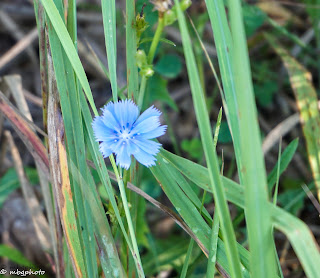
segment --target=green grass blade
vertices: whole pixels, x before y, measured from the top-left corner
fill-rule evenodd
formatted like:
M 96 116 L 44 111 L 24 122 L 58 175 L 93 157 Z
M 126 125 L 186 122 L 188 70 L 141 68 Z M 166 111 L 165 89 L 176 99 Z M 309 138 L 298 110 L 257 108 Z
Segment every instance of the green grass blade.
M 48 111 L 50 111 L 48 118 L 49 125 L 48 126 L 48 130 L 50 157 L 50 166 L 52 170 L 53 184 L 55 192 L 55 198 L 59 209 L 60 217 L 69 253 L 72 263 L 74 271 L 78 277 L 87 277 L 85 263 L 81 246 L 81 240 L 79 234 L 77 222 L 75 215 L 75 210 L 68 169 L 66 152 L 64 144 L 62 140 L 63 126 L 59 122 L 59 118 L 57 102 L 53 97 L 52 92 L 49 95 Z
M 80 96 L 81 103 L 81 107 L 83 115 L 83 120 L 85 124 L 86 132 L 86 142 L 90 153 L 92 157 L 100 179 L 107 192 L 110 201 L 114 211 L 115 215 L 127 244 L 129 249 L 133 255 L 133 258 L 135 262 L 136 268 L 140 276 L 143 277 L 143 271 L 139 261 L 133 250 L 132 244 L 128 236 L 119 212 L 110 179 L 107 169 L 102 156 L 99 150 L 99 146 L 94 137 L 92 128 L 91 124 L 92 120 L 91 114 L 84 95 Z
M 277 164 L 278 164 L 277 170 L 276 181 L 275 189 L 273 197 L 273 204 L 276 205 L 277 203 L 278 189 L 279 185 L 280 173 L 281 157 L 281 152 L 282 138 L 280 138 L 279 149 L 278 156 L 278 160 Z
M 272 203 L 268 203 L 267 209 L 270 213 L 272 217 L 272 222 L 275 227 L 287 235 L 290 241 L 305 270 L 309 277 L 317 277 L 315 274 L 317 269 L 320 264 L 320 255 L 318 250 L 319 248 L 313 236 L 307 226 L 299 219 L 290 214 L 283 209 L 276 207 Z M 201 188 L 210 191 L 208 170 L 204 167 L 188 160 L 177 156 L 165 151 L 161 151 L 161 156 L 165 158 L 169 163 L 180 171 Z M 245 208 L 244 193 L 245 187 L 225 177 L 221 177 L 224 187 L 227 199 L 231 202 L 242 208 Z
M 185 260 L 184 261 L 183 267 L 181 273 L 180 278 L 185 278 L 187 274 L 188 266 L 189 266 L 190 256 L 191 256 L 194 244 L 194 240 L 192 239 L 191 239 L 189 244 Z
M 93 221 L 95 238 L 90 239 L 92 240 L 96 240 L 98 246 L 99 252 L 98 252 L 103 270 L 106 277 L 126 277 L 125 273 L 119 258 L 118 253 L 111 231 L 109 224 L 105 216 L 105 212 L 102 204 L 98 194 L 95 187 L 94 181 L 91 175 L 87 174 L 88 179 L 85 181 L 83 176 L 79 171 L 74 163 L 70 160 L 70 167 L 72 175 L 76 178 L 78 183 L 81 187 L 85 202 L 92 213 L 93 217 L 92 218 Z M 86 172 L 89 172 L 88 168 Z M 99 274 L 97 274 L 93 277 L 95 277 Z
M 95 106 L 88 80 L 74 45 L 59 13 L 57 8 L 52 0 L 41 0 L 47 15 L 48 16 L 53 27 L 56 32 L 58 37 L 75 72 L 83 89 L 86 94 L 88 100 L 95 115 L 98 115 L 98 112 Z
M 219 219 L 217 211 L 215 211 L 211 233 L 210 240 L 210 246 L 208 260 L 206 276 L 208 278 L 214 277 L 215 271 L 215 267 L 217 256 L 218 243 L 219 233 Z
M 271 192 L 277 180 L 277 170 L 279 166 L 279 175 L 280 175 L 285 171 L 292 159 L 295 153 L 298 146 L 299 140 L 299 138 L 296 138 L 288 145 L 281 155 L 281 157 L 280 166 L 278 161 L 268 176 L 268 188 L 269 192 Z
M 184 15 L 181 10 L 179 2 L 175 0 L 177 14 L 183 45 L 191 89 L 198 123 L 207 163 L 209 169 L 210 183 L 212 187 L 215 202 L 218 209 L 222 232 L 225 240 L 227 257 L 230 264 L 231 274 L 232 277 L 242 277 L 242 273 L 240 267 L 240 261 L 237 249 L 235 236 L 232 225 L 230 214 L 227 205 L 225 195 L 220 178 L 218 162 L 214 146 L 209 118 L 204 97 L 204 95 L 196 65 L 195 59 Z
M 128 97 L 137 100 L 138 98 L 139 86 L 138 73 L 138 69 L 136 63 L 136 59 L 135 57 L 137 49 L 137 42 L 135 24 L 136 23 L 135 16 L 135 0 L 126 0 L 126 44 L 127 66 L 127 75 Z
M 289 238 L 290 242 L 298 257 L 303 267 L 308 278 L 315 278 L 319 277 L 319 272 L 320 256 L 319 249 L 311 232 L 307 226 L 300 220 L 292 215 L 277 207 L 270 205 L 272 215 L 274 222 L 274 226 L 285 234 Z
M 105 40 L 106 49 L 108 61 L 108 65 L 111 85 L 113 98 L 114 102 L 118 101 L 117 73 L 116 72 L 117 55 L 116 46 L 116 21 L 115 4 L 115 0 L 101 0 L 101 4 L 103 20 Z
M 253 277 L 265 278 L 274 277 L 277 275 L 276 259 L 273 247 L 273 240 L 271 218 L 269 211 L 267 209 L 269 199 L 268 197 L 266 173 L 265 169 L 264 158 L 262 151 L 260 133 L 254 95 L 245 33 L 242 15 L 242 9 L 240 0 L 229 0 L 230 23 L 233 42 L 232 55 L 235 81 L 239 112 L 241 159 L 242 160 L 241 167 L 242 177 L 241 181 L 245 186 L 245 202 L 246 206 L 245 210 L 250 252 L 251 254 L 251 269 Z
M 73 70 L 62 48 L 59 40 L 52 26 L 49 23 L 49 38 L 55 71 L 55 74 L 60 97 L 61 108 L 64 121 L 66 134 L 69 157 L 77 166 L 81 173 L 86 173 L 86 161 L 84 149 L 85 149 L 81 115 L 79 98 L 79 94 Z M 87 268 L 88 276 L 91 277 L 97 272 L 97 266 L 95 258 L 95 246 L 93 241 L 89 243 L 89 237 L 93 237 L 92 230 L 90 230 L 90 212 L 84 207 L 82 194 L 78 184 L 74 179 L 71 179 L 71 187 L 74 194 L 75 206 L 78 216 L 77 220 L 78 230 L 82 226 L 86 226 L 80 234 L 80 241 L 85 258 Z
M 240 150 L 240 134 L 238 116 L 238 107 L 234 77 L 233 72 L 232 57 L 231 55 L 233 47 L 231 35 L 223 1 L 215 0 L 206 0 L 207 10 L 209 15 L 214 37 L 217 53 L 224 93 L 222 96 L 224 107 L 224 111 L 226 115 L 232 136 L 238 168 L 241 169 Z M 239 172 L 241 181 L 241 171 L 240 174 Z
M 150 168 L 153 174 L 160 184 L 161 184 L 164 191 L 178 212 L 193 232 L 204 246 L 206 248 L 205 253 L 208 253 L 210 246 L 210 240 L 211 228 L 202 217 L 198 208 L 196 208 L 191 200 L 182 189 L 181 185 L 178 185 L 175 179 L 175 175 L 179 174 L 175 168 L 171 166 L 169 162 L 161 156 L 158 156 L 157 165 L 158 166 Z M 220 239 L 218 239 L 218 243 L 217 262 L 220 267 L 219 271 L 224 270 L 222 271 L 230 274 L 231 271 L 226 253 L 226 248 L 224 242 Z M 238 252 L 240 252 L 242 262 L 245 267 L 242 268 L 242 273 L 243 277 L 250 277 L 247 268 L 249 259 L 248 251 L 244 249 L 241 245 L 238 245 Z
M 34 264 L 27 259 L 20 251 L 7 245 L 3 244 L 1 244 L 0 247 L 0 257 L 9 259 L 11 261 L 21 266 L 35 268 Z
M 320 140 L 319 142 L 320 134 L 320 113 L 318 107 L 318 102 L 317 93 L 312 83 L 310 73 L 299 63 L 295 59 L 289 55 L 287 51 L 277 43 L 275 41 L 271 36 L 267 36 L 268 39 L 277 53 L 283 61 L 288 71 L 291 85 L 293 89 L 299 110 L 301 122 L 302 122 L 302 128 L 306 142 L 308 154 L 308 157 L 314 179 L 318 193 L 318 200 L 320 200 Z

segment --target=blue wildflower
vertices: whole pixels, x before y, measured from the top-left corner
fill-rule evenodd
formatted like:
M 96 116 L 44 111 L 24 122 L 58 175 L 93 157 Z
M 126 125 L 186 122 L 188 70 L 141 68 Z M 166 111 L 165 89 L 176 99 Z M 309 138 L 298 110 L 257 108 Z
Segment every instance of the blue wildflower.
M 104 157 L 107 157 L 114 153 L 116 154 L 116 163 L 127 170 L 131 165 L 131 154 L 142 164 L 148 167 L 155 165 L 155 156 L 159 151 L 161 144 L 151 140 L 164 134 L 166 130 L 167 126 L 160 126 L 160 122 L 159 118 L 162 113 L 153 106 L 148 109 L 139 116 L 139 108 L 130 100 L 124 100 L 116 103 L 110 102 L 102 109 L 102 115 L 95 117 L 92 125 L 96 140 L 100 142 L 100 150 Z

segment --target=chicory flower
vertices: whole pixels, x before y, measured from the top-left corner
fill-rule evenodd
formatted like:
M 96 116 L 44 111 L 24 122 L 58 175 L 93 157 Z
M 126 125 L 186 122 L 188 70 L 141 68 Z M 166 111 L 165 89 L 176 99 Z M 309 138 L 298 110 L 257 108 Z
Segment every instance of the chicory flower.
M 147 167 L 154 166 L 156 160 L 155 156 L 159 151 L 161 144 L 151 140 L 164 134 L 166 130 L 167 126 L 160 126 L 160 118 L 161 112 L 153 106 L 149 108 L 139 116 L 139 110 L 136 104 L 130 100 L 124 100 L 116 103 L 110 102 L 102 109 L 102 115 L 95 117 L 92 125 L 96 141 L 100 142 L 100 150 L 104 157 L 107 157 L 114 153 L 116 154 L 116 163 L 121 167 L 127 169 L 130 167 L 132 154 L 136 160 Z

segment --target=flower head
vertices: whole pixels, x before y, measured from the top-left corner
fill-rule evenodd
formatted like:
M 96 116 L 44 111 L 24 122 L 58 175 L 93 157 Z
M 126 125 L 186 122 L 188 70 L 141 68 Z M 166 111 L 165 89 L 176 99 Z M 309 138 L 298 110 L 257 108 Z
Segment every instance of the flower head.
M 164 134 L 166 130 L 167 126 L 161 126 L 159 118 L 162 113 L 153 106 L 146 110 L 139 117 L 139 108 L 130 100 L 124 100 L 116 103 L 110 102 L 102 109 L 102 115 L 95 117 L 92 125 L 96 140 L 100 142 L 100 150 L 104 157 L 107 157 L 114 153 L 116 154 L 116 163 L 127 170 L 131 165 L 131 154 L 142 164 L 148 167 L 155 165 L 155 156 L 159 151 L 161 144 L 151 140 Z

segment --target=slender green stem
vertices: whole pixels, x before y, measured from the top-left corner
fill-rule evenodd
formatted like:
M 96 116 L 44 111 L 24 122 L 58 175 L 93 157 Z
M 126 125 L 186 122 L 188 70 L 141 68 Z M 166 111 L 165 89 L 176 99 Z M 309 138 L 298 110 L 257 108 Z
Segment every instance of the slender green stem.
M 154 36 L 148 53 L 147 60 L 148 64 L 152 64 L 155 54 L 156 50 L 160 40 L 164 27 L 164 21 L 163 17 L 159 16 L 158 25 Z M 141 110 L 142 109 L 145 92 L 147 82 L 147 78 L 146 76 L 142 76 L 142 78 L 140 86 L 138 101 L 138 106 Z
M 281 157 L 281 152 L 282 138 L 280 138 L 279 147 L 278 160 L 277 175 L 277 179 L 275 189 L 273 201 L 273 204 L 276 205 L 277 203 L 278 190 L 280 174 Z
M 127 200 L 125 189 L 122 177 L 120 175 L 114 159 L 114 155 L 110 155 L 109 159 L 110 159 L 114 172 L 116 176 L 119 187 L 122 200 L 128 225 L 130 236 L 132 241 L 133 249 L 133 255 L 137 261 L 139 265 L 137 266 L 137 270 L 139 277 L 145 277 L 142 266 L 141 259 L 140 257 L 137 243 L 130 213 Z
M 142 108 L 144 97 L 146 86 L 147 81 L 147 77 L 145 76 L 143 76 L 141 81 L 140 86 L 138 101 L 138 106 L 141 111 Z
M 219 230 L 220 225 L 219 224 L 219 218 L 217 210 L 217 206 L 215 209 L 210 239 L 210 247 L 208 260 L 206 278 L 214 277 L 215 271 L 215 264 L 216 264 L 218 244 Z
M 164 25 L 164 21 L 162 16 L 159 16 L 158 25 L 154 36 L 151 44 L 147 59 L 147 61 L 150 65 L 152 63 L 154 58 L 157 47 L 161 37 L 161 35 L 163 31 Z
M 183 267 L 181 273 L 180 278 L 185 278 L 187 274 L 190 258 L 190 256 L 191 256 L 194 244 L 194 240 L 192 239 L 191 238 L 187 252 L 187 253 Z

